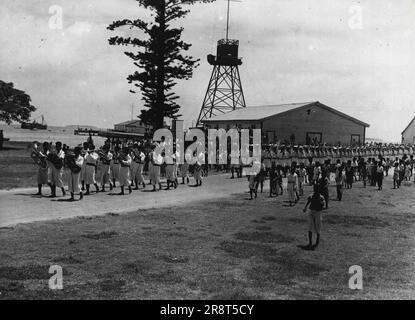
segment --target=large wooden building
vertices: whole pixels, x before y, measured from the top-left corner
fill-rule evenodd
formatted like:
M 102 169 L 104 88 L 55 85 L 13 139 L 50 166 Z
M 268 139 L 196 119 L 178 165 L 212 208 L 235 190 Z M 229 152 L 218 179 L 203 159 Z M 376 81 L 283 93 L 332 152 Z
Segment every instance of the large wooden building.
M 412 120 L 404 130 L 401 135 L 402 135 L 402 143 L 405 144 L 415 144 L 415 116 Z
M 275 142 L 302 144 L 321 143 L 349 145 L 364 143 L 366 136 L 366 128 L 370 126 L 366 123 L 316 101 L 316 102 L 263 106 L 249 107 L 243 108 L 207 119 L 203 121 L 204 125 L 208 128 L 217 129 L 222 128 L 228 131 L 230 128 L 249 129 L 262 129 L 263 143 L 277 143 Z

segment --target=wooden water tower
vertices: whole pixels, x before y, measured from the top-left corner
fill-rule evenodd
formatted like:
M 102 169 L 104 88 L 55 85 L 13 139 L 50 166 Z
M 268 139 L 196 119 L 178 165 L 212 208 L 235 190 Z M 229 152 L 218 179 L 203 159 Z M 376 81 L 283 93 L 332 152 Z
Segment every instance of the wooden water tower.
M 229 30 L 229 6 L 230 0 L 228 0 L 228 11 L 227 20 L 226 39 L 219 40 L 217 44 L 217 51 L 216 56 L 212 55 L 207 56 L 208 63 L 213 66 L 213 68 L 209 83 L 197 122 L 197 126 L 202 126 L 201 121 L 212 117 L 218 115 L 232 111 L 237 109 L 246 107 L 238 66 L 242 65 L 242 60 L 238 57 L 239 41 L 228 38 Z

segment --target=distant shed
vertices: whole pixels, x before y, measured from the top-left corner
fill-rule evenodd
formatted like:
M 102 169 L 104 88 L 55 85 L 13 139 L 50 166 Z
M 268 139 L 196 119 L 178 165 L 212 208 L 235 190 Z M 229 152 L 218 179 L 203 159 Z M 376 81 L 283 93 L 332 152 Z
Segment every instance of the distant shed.
M 120 123 L 114 125 L 114 130 L 116 131 L 130 133 L 145 134 L 151 127 L 146 125 L 140 120 L 130 120 L 132 121 L 127 121 Z

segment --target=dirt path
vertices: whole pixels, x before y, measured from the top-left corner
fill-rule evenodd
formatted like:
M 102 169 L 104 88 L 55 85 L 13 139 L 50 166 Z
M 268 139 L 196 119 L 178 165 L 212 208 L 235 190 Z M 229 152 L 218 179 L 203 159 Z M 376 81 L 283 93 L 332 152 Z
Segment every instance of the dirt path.
M 120 196 L 114 194 L 120 191 L 118 187 L 113 194 L 109 192 L 96 194 L 86 197 L 82 201 L 68 202 L 62 197 L 52 199 L 33 196 L 37 191 L 36 189 L 17 189 L 6 191 L 0 189 L 0 227 L 4 227 L 20 223 L 58 219 L 63 219 L 78 216 L 82 216 L 103 215 L 110 212 L 117 213 L 129 212 L 134 210 L 175 206 L 209 199 L 224 198 L 234 193 L 239 193 L 247 190 L 248 186 L 246 179 L 229 179 L 229 174 L 225 175 L 217 175 L 206 177 L 202 187 L 192 187 L 193 181 L 188 185 L 179 185 L 178 189 L 167 191 L 149 192 L 152 186 L 148 186 L 144 191 L 135 191 L 130 195 Z M 49 194 L 48 187 L 45 192 Z

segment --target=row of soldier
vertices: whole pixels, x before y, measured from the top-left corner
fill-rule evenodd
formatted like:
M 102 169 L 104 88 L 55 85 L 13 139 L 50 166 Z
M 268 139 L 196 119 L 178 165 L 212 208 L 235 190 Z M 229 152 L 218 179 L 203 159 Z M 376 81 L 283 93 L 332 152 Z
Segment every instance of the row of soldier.
M 307 159 L 311 157 L 316 161 L 322 161 L 329 158 L 334 159 L 339 159 L 342 161 L 349 159 L 361 157 L 375 157 L 379 156 L 388 157 L 408 155 L 414 155 L 414 149 L 412 145 L 383 145 L 372 145 L 356 147 L 342 147 L 320 146 L 277 146 L 271 145 L 263 146 L 262 151 L 262 156 L 265 162 L 270 162 L 274 160 L 290 160 L 299 163 L 299 159 Z

